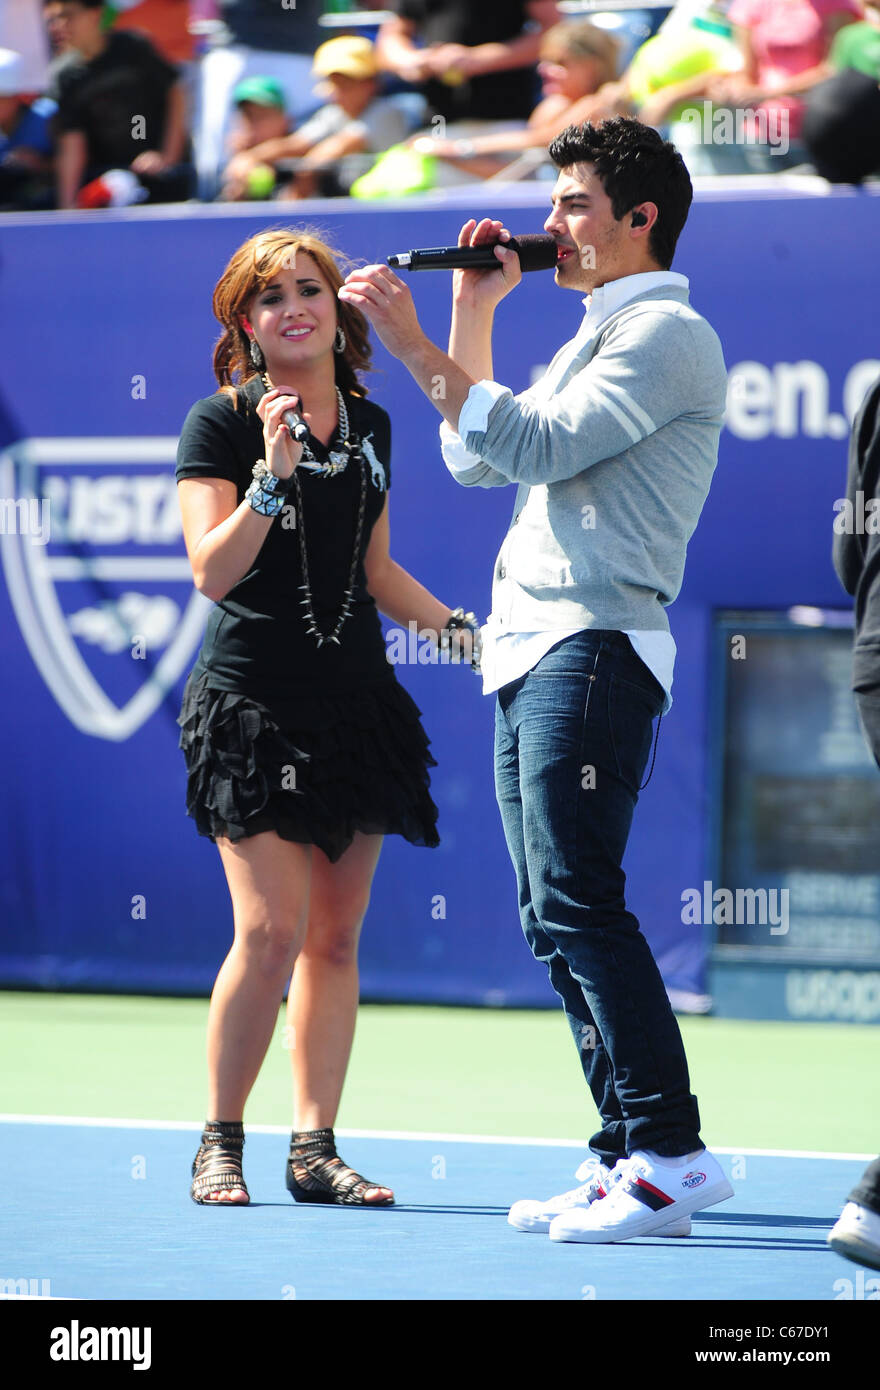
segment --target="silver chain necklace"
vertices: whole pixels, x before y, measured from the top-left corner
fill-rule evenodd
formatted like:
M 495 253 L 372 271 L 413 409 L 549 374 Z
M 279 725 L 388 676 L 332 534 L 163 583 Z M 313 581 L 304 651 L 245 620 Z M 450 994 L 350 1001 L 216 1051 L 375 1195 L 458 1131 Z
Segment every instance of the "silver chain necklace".
M 347 408 L 341 391 L 337 384 L 335 388 L 338 408 L 338 431 L 342 436 L 341 446 L 336 449 L 330 449 L 327 463 L 322 463 L 317 460 L 307 441 L 302 441 L 302 456 L 298 467 L 304 467 L 307 471 L 323 477 L 334 476 L 344 471 L 351 457 L 358 452 L 359 442 L 351 436 Z M 265 374 L 261 378 L 266 391 L 272 389 Z
M 323 465 L 316 460 L 306 441 L 302 441 L 303 455 L 292 476 L 296 499 L 297 530 L 304 583 L 299 587 L 304 596 L 302 603 L 308 633 L 314 637 L 319 648 L 330 642 L 340 646 L 339 635 L 350 614 L 354 591 L 365 516 L 367 488 L 366 464 L 358 442 L 350 437 L 348 412 L 340 388 L 336 386 L 340 431 L 343 436 L 342 446 L 346 452 L 332 451 L 329 455 L 329 464 Z M 344 471 L 351 457 L 356 457 L 360 465 L 361 483 L 356 529 L 348 581 L 339 615 L 331 633 L 320 632 L 314 610 L 309 578 L 302 492 L 298 472 L 305 465 L 309 471 L 326 477 L 335 475 Z M 261 379 L 266 390 L 270 389 L 266 375 Z

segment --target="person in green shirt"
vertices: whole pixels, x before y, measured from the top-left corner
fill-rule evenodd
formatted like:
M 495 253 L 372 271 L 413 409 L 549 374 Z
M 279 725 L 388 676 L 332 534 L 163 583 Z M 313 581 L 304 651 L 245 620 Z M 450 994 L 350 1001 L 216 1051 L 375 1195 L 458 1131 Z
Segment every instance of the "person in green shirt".
M 829 61 L 834 70 L 855 69 L 880 82 L 880 8 L 866 4 L 865 10 L 866 18 L 862 21 L 848 25 L 839 31 L 833 42 L 829 56 Z

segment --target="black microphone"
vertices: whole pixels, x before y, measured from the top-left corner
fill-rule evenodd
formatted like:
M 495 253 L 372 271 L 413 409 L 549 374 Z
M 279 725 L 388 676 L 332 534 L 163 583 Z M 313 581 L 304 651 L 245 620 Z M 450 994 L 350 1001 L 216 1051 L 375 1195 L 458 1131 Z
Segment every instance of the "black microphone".
M 282 419 L 288 430 L 291 437 L 297 442 L 302 443 L 309 433 L 309 426 L 296 408 L 289 408 L 283 412 Z
M 294 440 L 301 443 L 305 440 L 309 432 L 309 427 L 299 412 L 294 408 L 290 408 L 283 412 L 282 419 L 288 429 L 289 433 Z M 262 394 L 266 395 L 266 384 L 263 380 L 264 390 Z
M 525 234 L 518 237 L 511 237 L 508 241 L 471 247 L 441 247 L 417 249 L 387 257 L 389 266 L 410 271 L 434 269 L 438 270 L 498 268 L 503 264 L 494 254 L 494 245 L 499 244 L 509 248 L 518 254 L 522 271 L 526 272 L 556 267 L 558 257 L 556 240 L 551 236 L 546 234 Z
M 297 442 L 303 443 L 309 433 L 309 426 L 298 411 L 292 408 L 285 411 L 282 416 L 282 420 L 287 427 L 292 438 Z

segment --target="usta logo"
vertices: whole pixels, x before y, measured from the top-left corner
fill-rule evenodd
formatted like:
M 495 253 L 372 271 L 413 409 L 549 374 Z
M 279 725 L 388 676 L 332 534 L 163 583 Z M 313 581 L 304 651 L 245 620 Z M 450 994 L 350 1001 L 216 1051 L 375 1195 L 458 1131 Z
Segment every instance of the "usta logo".
M 0 535 L 0 551 L 9 594 L 26 645 L 49 690 L 73 724 L 88 735 L 118 741 L 128 739 L 150 718 L 193 660 L 211 603 L 194 590 L 189 563 L 184 552 L 174 469 L 177 440 L 171 437 L 61 438 L 22 439 L 0 455 L 0 496 L 28 503 L 48 501 L 51 523 L 46 542 L 35 546 L 29 534 L 5 527 Z
M 698 1187 L 704 1183 L 706 1179 L 706 1175 L 702 1172 L 690 1172 L 683 1177 L 682 1182 L 682 1186 L 689 1189 L 693 1189 Z

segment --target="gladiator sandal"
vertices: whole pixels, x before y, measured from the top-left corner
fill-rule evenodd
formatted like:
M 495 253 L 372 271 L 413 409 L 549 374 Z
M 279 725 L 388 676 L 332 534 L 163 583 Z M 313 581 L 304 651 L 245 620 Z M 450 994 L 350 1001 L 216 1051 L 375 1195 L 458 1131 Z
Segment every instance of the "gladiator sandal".
M 210 1193 L 236 1189 L 247 1190 L 242 1174 L 242 1155 L 244 1140 L 244 1128 L 241 1122 L 217 1122 L 207 1122 L 201 1138 L 201 1144 L 192 1166 L 193 1180 L 190 1193 L 193 1200 L 199 1204 L 233 1206 L 246 1204 L 238 1202 L 224 1202 L 207 1199 Z
M 385 1206 L 394 1205 L 394 1198 L 381 1198 L 365 1201 L 365 1192 L 384 1186 L 368 1180 L 345 1165 L 336 1152 L 334 1132 L 331 1127 L 314 1131 L 292 1132 L 291 1145 L 286 1168 L 286 1186 L 297 1202 L 348 1205 Z

